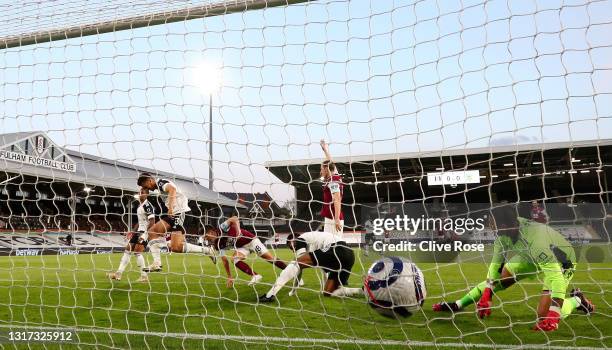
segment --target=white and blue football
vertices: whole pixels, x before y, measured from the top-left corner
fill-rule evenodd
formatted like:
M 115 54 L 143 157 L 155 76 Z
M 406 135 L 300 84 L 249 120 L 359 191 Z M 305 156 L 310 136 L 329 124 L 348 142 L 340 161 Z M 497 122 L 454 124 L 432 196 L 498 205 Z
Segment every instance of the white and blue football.
M 402 317 L 408 317 L 420 309 L 424 302 L 426 297 L 426 293 L 425 280 L 423 274 L 416 264 L 404 258 L 398 257 L 384 257 L 377 261 L 369 268 L 364 287 L 369 300 L 369 305 L 382 315 L 395 318 Z

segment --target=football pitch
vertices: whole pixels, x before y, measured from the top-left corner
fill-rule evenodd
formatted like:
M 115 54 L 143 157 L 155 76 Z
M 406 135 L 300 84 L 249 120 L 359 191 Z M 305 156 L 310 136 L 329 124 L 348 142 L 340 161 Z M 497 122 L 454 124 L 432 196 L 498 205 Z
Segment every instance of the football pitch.
M 320 273 L 312 269 L 305 270 L 303 276 L 306 285 L 293 297 L 288 296 L 288 287 L 279 292 L 277 303 L 259 304 L 256 296 L 265 293 L 280 271 L 263 260 L 253 259 L 247 260 L 265 279 L 257 286 L 247 286 L 248 277 L 240 272 L 234 288 L 227 288 L 221 262 L 214 266 L 209 258 L 195 255 L 174 254 L 162 256 L 165 271 L 150 274 L 150 284 L 137 283 L 138 274 L 134 258 L 120 281 L 109 281 L 105 275 L 118 267 L 120 254 L 14 257 L 0 257 L 0 335 L 0 348 L 107 348 L 172 349 L 176 348 L 205 349 L 347 348 L 351 349 L 390 348 L 500 348 L 521 346 L 525 348 L 574 348 L 611 347 L 610 318 L 612 311 L 610 263 L 580 265 L 570 286 L 580 287 L 597 306 L 596 314 L 586 316 L 577 310 L 561 323 L 558 331 L 546 334 L 532 331 L 540 288 L 537 280 L 524 281 L 501 293 L 494 300 L 495 307 L 491 319 L 479 320 L 472 305 L 456 315 L 435 313 L 431 311 L 432 304 L 442 299 L 455 300 L 486 276 L 486 263 L 419 263 L 426 277 L 428 297 L 422 311 L 407 319 L 397 320 L 382 317 L 368 307 L 364 297 L 336 299 L 323 297 L 318 291 Z M 12 343 L 5 340 L 8 331 L 41 329 L 73 330 L 77 336 L 69 343 Z M 371 252 L 368 258 L 359 251 L 349 286 L 360 286 L 363 273 L 379 255 Z M 284 249 L 275 251 L 280 258 L 289 259 L 290 251 Z

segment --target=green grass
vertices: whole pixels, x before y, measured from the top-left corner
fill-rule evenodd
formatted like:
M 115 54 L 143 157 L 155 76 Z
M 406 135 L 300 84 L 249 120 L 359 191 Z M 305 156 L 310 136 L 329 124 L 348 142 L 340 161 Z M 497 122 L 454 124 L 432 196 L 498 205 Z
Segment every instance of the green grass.
M 589 317 L 577 312 L 562 322 L 558 332 L 545 334 L 532 331 L 540 287 L 534 280 L 519 284 L 500 294 L 492 318 L 482 321 L 476 317 L 473 305 L 456 315 L 432 313 L 430 305 L 442 299 L 455 300 L 486 275 L 486 263 L 419 264 L 426 276 L 428 298 L 422 312 L 407 319 L 395 320 L 382 317 L 370 309 L 362 298 L 340 299 L 324 298 L 316 290 L 319 284 L 317 271 L 310 269 L 303 272 L 307 289 L 300 290 L 298 297 L 288 297 L 286 288 L 279 293 L 279 303 L 257 304 L 256 297 L 267 290 L 280 270 L 261 260 L 250 260 L 256 271 L 264 275 L 264 283 L 254 287 L 247 286 L 247 276 L 241 273 L 234 289 L 227 289 L 220 269 L 205 257 L 175 254 L 163 256 L 165 272 L 150 275 L 151 284 L 138 284 L 134 260 L 121 281 L 109 281 L 105 274 L 117 267 L 121 254 L 103 255 L 8 257 L 0 257 L 0 328 L 0 332 L 7 332 L 6 326 L 39 326 L 68 329 L 94 329 L 80 332 L 77 340 L 71 344 L 14 344 L 0 341 L 0 348 L 60 348 L 64 349 L 93 347 L 104 348 L 171 349 L 175 348 L 274 349 L 279 347 L 380 349 L 403 348 L 407 346 L 383 344 L 379 340 L 392 340 L 420 342 L 421 348 L 434 348 L 443 343 L 516 345 L 535 344 L 565 347 L 612 347 L 611 322 L 612 308 L 608 290 L 612 284 L 611 264 L 581 264 L 573 280 L 573 286 L 580 286 L 597 305 L 597 313 Z M 360 277 L 377 255 L 366 257 L 359 255 L 351 282 L 351 286 L 360 286 Z M 265 341 L 261 338 L 229 340 L 193 338 L 204 334 L 219 335 L 287 338 Z M 353 339 L 372 340 L 372 344 L 320 343 L 315 340 Z M 187 333 L 187 337 L 163 336 L 159 333 Z M 281 250 L 277 254 L 286 260 L 289 256 L 289 251 Z M 314 338 L 314 342 L 296 342 L 296 338 Z M 127 334 L 113 331 L 127 330 L 147 333 Z

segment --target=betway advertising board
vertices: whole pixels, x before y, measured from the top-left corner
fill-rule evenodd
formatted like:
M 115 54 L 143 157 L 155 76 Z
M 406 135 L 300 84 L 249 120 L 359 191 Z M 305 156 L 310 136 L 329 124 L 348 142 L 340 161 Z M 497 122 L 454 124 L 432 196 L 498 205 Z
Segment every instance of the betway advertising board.
M 75 233 L 72 237 L 72 244 L 68 247 L 66 240 L 67 232 L 55 232 L 49 233 L 27 234 L 13 233 L 10 232 L 6 233 L 0 233 L 0 255 L 29 256 L 34 256 L 46 254 L 71 255 L 75 254 L 88 253 L 98 254 L 115 252 L 124 250 L 125 244 L 125 238 L 119 234 L 99 235 L 94 235 L 86 233 Z

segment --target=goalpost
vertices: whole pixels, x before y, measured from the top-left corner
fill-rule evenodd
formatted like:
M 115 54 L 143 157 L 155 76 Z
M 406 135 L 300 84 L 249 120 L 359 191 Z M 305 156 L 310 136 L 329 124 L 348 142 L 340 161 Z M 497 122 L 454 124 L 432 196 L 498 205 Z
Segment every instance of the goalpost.
M 348 285 L 361 288 L 369 267 L 384 254 L 372 250 L 372 243 L 418 242 L 428 239 L 486 244 L 484 251 L 442 257 L 407 253 L 423 271 L 428 293 L 423 309 L 406 319 L 386 319 L 369 308 L 367 297 L 329 298 L 320 293 L 324 275 L 304 269 L 304 283 L 292 297 L 284 287 L 272 304 L 258 302 L 282 271 L 251 254 L 245 261 L 265 277 L 259 285 L 248 286 L 249 278 L 229 262 L 236 284 L 228 287 L 223 265 L 198 254 L 162 253 L 163 270 L 149 275 L 149 283 L 137 283 L 136 260 L 132 259 L 121 281 L 109 282 L 104 273 L 116 270 L 120 254 L 97 254 L 22 256 L 0 256 L 0 338 L 0 343 L 14 340 L 8 332 L 71 331 L 75 338 L 65 345 L 84 347 L 165 349 L 183 348 L 482 348 L 587 349 L 612 347 L 608 321 L 610 314 L 610 173 L 612 142 L 612 1 L 583 1 L 289 0 L 165 1 L 56 1 L 1 5 L 0 32 L 0 135 L 43 131 L 59 153 L 39 153 L 40 158 L 81 166 L 73 150 L 138 169 L 148 168 L 182 178 L 182 186 L 199 185 L 223 194 L 193 216 L 198 225 L 240 212 L 247 226 L 273 234 L 266 244 L 272 254 L 288 262 L 295 258 L 283 243 L 288 233 L 314 230 L 323 222 L 318 213 L 322 203 L 319 140 L 326 139 L 344 182 L 345 239 L 353 246 L 356 260 Z M 495 296 L 492 319 L 478 320 L 472 306 L 455 313 L 432 313 L 433 303 L 457 300 L 486 277 L 495 235 L 486 214 L 482 231 L 466 238 L 439 228 L 371 235 L 372 219 L 419 213 L 436 218 L 477 217 L 501 202 L 516 203 L 522 214 L 549 224 L 573 243 L 578 256 L 576 272 L 567 291 L 579 286 L 598 307 L 589 317 L 576 311 L 553 333 L 531 332 L 543 281 L 538 277 L 521 282 Z M 134 186 L 118 194 L 93 185 L 104 170 L 92 166 L 73 176 L 83 176 L 85 184 L 67 183 L 72 212 L 28 217 L 28 209 L 54 192 L 58 201 L 66 201 L 43 176 L 14 167 L 0 170 L 0 248 L 5 248 L 19 236 L 54 235 L 60 242 L 66 225 L 102 227 L 133 223 L 138 189 L 135 177 L 117 177 L 117 186 Z M 49 145 L 36 145 L 39 135 L 0 139 L 0 165 L 15 164 L 14 154 Z M 106 218 L 91 207 L 108 207 L 121 205 L 123 215 L 108 209 Z M 276 207 L 273 199 L 257 199 L 260 191 L 289 204 Z M 74 213 L 77 197 L 88 212 Z M 114 236 L 91 231 L 96 240 Z

